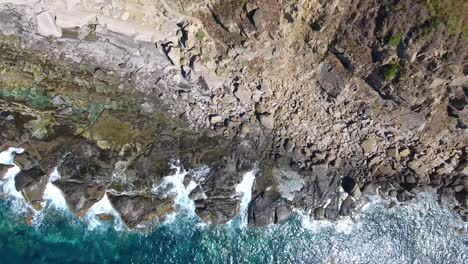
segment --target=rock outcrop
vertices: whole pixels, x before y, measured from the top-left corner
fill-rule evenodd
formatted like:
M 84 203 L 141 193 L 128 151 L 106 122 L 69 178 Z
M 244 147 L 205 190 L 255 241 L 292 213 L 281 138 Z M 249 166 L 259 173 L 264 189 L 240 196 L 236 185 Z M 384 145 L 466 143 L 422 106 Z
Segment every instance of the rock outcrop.
M 377 192 L 386 197 L 394 196 L 401 201 L 411 200 L 417 192 L 436 189 L 441 199 L 467 219 L 468 170 L 467 162 L 468 140 L 468 50 L 467 5 L 461 0 L 439 1 L 400 0 L 390 1 L 344 0 L 340 1 L 305 0 L 153 1 L 129 1 L 0 0 L 0 145 L 23 147 L 27 151 L 14 160 L 22 170 L 17 185 L 31 203 L 37 205 L 49 174 L 56 167 L 62 177 L 57 183 L 73 212 L 81 216 L 106 193 L 128 227 L 135 227 L 141 222 L 160 219 L 174 210 L 173 197 L 159 197 L 151 189 L 173 172 L 172 163 L 176 162 L 188 170 L 208 166 L 211 170 L 202 177 L 191 177 L 198 185 L 192 193 L 198 215 L 206 222 L 216 224 L 226 223 L 238 214 L 240 198 L 235 189 L 243 173 L 256 168 L 257 174 L 249 209 L 249 223 L 258 227 L 288 219 L 294 207 L 318 219 L 332 219 L 351 214 L 361 197 Z

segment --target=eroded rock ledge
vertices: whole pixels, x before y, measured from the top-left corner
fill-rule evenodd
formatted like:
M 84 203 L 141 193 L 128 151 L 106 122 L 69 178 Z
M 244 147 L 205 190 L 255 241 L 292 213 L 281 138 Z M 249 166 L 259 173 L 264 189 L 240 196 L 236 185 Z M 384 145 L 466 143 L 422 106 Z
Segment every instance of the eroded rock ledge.
M 81 216 L 106 193 L 128 227 L 163 217 L 174 210 L 173 197 L 152 193 L 152 187 L 174 171 L 169 164 L 177 160 L 186 169 L 210 166 L 209 173 L 196 179 L 199 185 L 190 196 L 196 200 L 197 213 L 204 221 L 215 224 L 226 223 L 239 212 L 239 198 L 235 191 L 243 173 L 257 167 L 257 174 L 249 210 L 249 224 L 261 226 L 287 219 L 293 208 L 299 208 L 318 219 L 332 219 L 351 214 L 363 195 L 378 192 L 385 197 L 394 196 L 401 201 L 410 200 L 417 192 L 433 188 L 466 219 L 468 203 L 467 134 L 467 68 L 466 11 L 462 1 L 452 1 L 447 5 L 413 0 L 372 2 L 360 0 L 326 1 L 189 1 L 65 1 L 10 1 L 0 0 L 0 67 L 1 137 L 2 151 L 8 146 L 23 147 L 27 152 L 17 156 L 15 162 L 22 168 L 17 187 L 37 210 L 49 175 L 56 166 L 62 177 L 56 184 L 64 193 L 71 210 Z

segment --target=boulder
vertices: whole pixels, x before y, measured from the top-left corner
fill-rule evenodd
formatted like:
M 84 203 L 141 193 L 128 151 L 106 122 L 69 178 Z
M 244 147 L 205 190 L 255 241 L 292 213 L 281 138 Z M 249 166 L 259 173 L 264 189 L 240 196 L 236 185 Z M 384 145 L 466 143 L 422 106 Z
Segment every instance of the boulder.
M 245 105 L 249 105 L 251 103 L 252 93 L 248 87 L 242 86 L 240 86 L 234 93 L 234 94 L 239 101 L 243 104 Z
M 372 138 L 370 138 L 363 140 L 361 143 L 361 147 L 364 153 L 367 154 L 368 154 L 375 151 L 377 147 L 377 143 L 376 139 Z
M 356 206 L 355 201 L 352 196 L 348 196 L 343 202 L 340 207 L 339 215 L 343 216 L 347 216 L 351 215 Z
M 15 156 L 15 158 L 14 163 L 18 166 L 19 166 L 21 170 L 28 170 L 37 165 L 37 162 L 32 155 L 27 152 L 24 152 L 20 154 Z
M 106 187 L 102 185 L 95 182 L 91 182 L 81 183 L 76 182 L 60 180 L 54 183 L 62 192 L 69 208 L 76 215 L 80 217 L 85 215 L 89 208 L 97 202 L 101 200 L 104 195 L 106 191 Z
M 61 37 L 62 35 L 62 29 L 56 25 L 55 19 L 49 12 L 45 11 L 42 12 L 36 15 L 37 24 L 37 28 L 38 34 L 46 37 L 50 36 L 57 37 Z
M 260 114 L 259 113 L 258 118 L 260 122 L 265 128 L 269 129 L 273 129 L 274 127 L 275 119 L 274 121 L 274 116 L 271 114 Z
M 136 228 L 139 224 L 155 220 L 160 220 L 174 211 L 173 204 L 174 206 L 173 198 L 161 199 L 155 196 L 150 195 L 146 196 L 140 195 L 123 195 L 108 193 L 109 199 L 112 205 L 119 214 L 124 224 L 130 228 Z

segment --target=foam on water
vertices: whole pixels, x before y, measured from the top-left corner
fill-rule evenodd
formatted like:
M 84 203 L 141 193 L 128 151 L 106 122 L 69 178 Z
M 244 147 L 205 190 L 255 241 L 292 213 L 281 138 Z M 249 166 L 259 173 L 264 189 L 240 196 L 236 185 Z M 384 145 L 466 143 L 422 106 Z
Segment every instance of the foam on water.
M 14 159 L 15 154 L 20 154 L 24 152 L 24 149 L 21 148 L 9 147 L 8 150 L 0 152 L 0 164 L 9 165 L 13 165 Z
M 252 189 L 255 179 L 255 172 L 253 171 L 249 171 L 243 175 L 243 178 L 241 182 L 237 185 L 235 189 L 237 193 L 242 193 L 242 197 L 240 203 L 240 207 L 241 227 L 242 227 L 246 226 L 248 221 L 247 216 L 248 206 L 251 200 L 252 196 Z
M 10 197 L 22 200 L 24 200 L 22 194 L 16 190 L 15 183 L 15 178 L 21 171 L 19 167 L 15 165 L 9 169 L 3 177 L 4 181 L 2 183 L 2 190 L 3 194 L 9 195 Z
M 16 175 L 20 173 L 20 168 L 14 164 L 14 158 L 16 153 L 20 154 L 24 152 L 24 149 L 18 148 L 10 147 L 5 151 L 0 152 L 0 164 L 7 165 L 13 165 L 13 167 L 9 168 L 5 174 L 0 176 L 5 181 L 1 182 L 2 188 L 2 193 L 8 195 L 18 198 L 22 198 L 22 195 L 16 190 L 15 185 L 15 179 Z
M 64 196 L 61 190 L 56 186 L 52 183 L 60 179 L 60 175 L 56 167 L 53 171 L 49 177 L 49 180 L 46 186 L 43 197 L 44 201 L 47 204 L 44 206 L 52 206 L 56 209 L 65 211 L 69 210 L 69 209 Z
M 0 176 L 3 180 L 0 183 L 1 190 L 3 195 L 7 195 L 9 200 L 10 200 L 15 211 L 19 214 L 23 214 L 27 212 L 29 207 L 27 203 L 24 199 L 21 193 L 16 190 L 15 183 L 15 177 L 22 171 L 18 166 L 14 164 L 14 160 L 15 154 L 20 154 L 24 152 L 24 149 L 11 147 L 7 150 L 0 153 L 0 164 L 9 165 L 13 165 L 13 167 L 9 168 L 5 174 Z
M 161 191 L 165 195 L 170 196 L 175 195 L 174 204 L 191 216 L 195 216 L 195 205 L 194 201 L 189 198 L 190 193 L 198 186 L 192 179 L 186 187 L 184 184 L 184 180 L 189 172 L 176 165 L 171 165 L 172 169 L 176 170 L 175 174 L 164 177 L 162 182 L 158 185 L 153 187 L 153 193 L 157 194 L 161 194 Z M 174 213 L 166 217 L 166 222 L 170 222 L 174 221 L 177 214 L 175 211 Z
M 101 220 L 97 217 L 101 214 L 107 214 L 112 216 L 113 218 L 112 224 L 117 231 L 123 230 L 123 224 L 117 211 L 113 207 L 110 202 L 106 193 L 101 200 L 94 204 L 88 211 L 85 217 L 87 225 L 88 230 L 94 230 L 106 224 Z

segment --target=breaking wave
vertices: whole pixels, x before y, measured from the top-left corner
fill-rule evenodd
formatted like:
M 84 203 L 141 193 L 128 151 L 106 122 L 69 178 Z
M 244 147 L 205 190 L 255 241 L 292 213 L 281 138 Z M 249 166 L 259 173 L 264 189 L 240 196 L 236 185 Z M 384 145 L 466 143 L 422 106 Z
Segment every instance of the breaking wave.
M 83 218 L 79 219 L 69 212 L 63 194 L 53 183 L 61 177 L 56 170 L 50 175 L 44 198 L 43 211 L 32 215 L 21 195 L 14 187 L 14 177 L 20 169 L 13 165 L 7 172 L 2 183 L 2 191 L 11 195 L 0 201 L 0 251 L 3 263 L 233 263 L 405 263 L 468 263 L 468 226 L 456 215 L 439 205 L 432 194 L 421 194 L 415 203 L 396 205 L 375 196 L 365 205 L 357 216 L 336 221 L 313 221 L 298 209 L 288 221 L 262 228 L 254 228 L 247 226 L 246 214 L 255 177 L 253 172 L 246 173 L 236 189 L 241 199 L 239 217 L 227 225 L 215 226 L 203 225 L 194 212 L 195 206 L 188 194 L 197 187 L 195 181 L 183 182 L 189 172 L 175 166 L 177 172 L 164 178 L 162 182 L 152 188 L 155 193 L 163 191 L 170 195 L 176 195 L 175 204 L 181 209 L 149 233 L 130 232 L 124 228 L 117 213 L 106 195 L 97 203 L 93 205 Z M 193 180 L 207 174 L 208 167 L 190 172 Z M 9 155 L 1 154 L 1 163 L 11 165 L 12 161 Z M 101 217 L 109 217 L 112 221 L 101 221 Z M 27 218 L 33 219 L 28 225 Z

